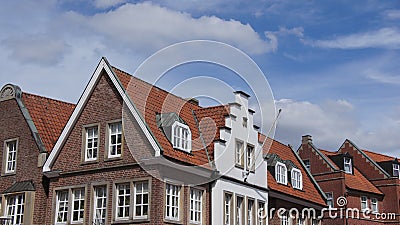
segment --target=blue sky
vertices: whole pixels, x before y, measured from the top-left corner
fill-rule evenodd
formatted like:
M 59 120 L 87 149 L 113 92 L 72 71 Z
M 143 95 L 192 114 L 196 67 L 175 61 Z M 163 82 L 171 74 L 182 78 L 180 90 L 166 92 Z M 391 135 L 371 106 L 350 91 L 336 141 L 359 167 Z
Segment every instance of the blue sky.
M 230 44 L 247 53 L 259 66 L 266 75 L 274 94 L 277 106 L 283 110 L 276 132 L 276 139 L 298 147 L 302 135 L 311 134 L 316 145 L 322 148 L 336 150 L 347 137 L 360 147 L 400 157 L 400 66 L 400 3 L 396 1 L 367 0 L 341 1 L 284 1 L 265 0 L 243 1 L 236 0 L 138 1 L 114 0 L 56 0 L 28 1 L 1 1 L 0 14 L 0 64 L 2 68 L 0 84 L 16 83 L 25 91 L 72 102 L 77 101 L 101 57 L 105 55 L 112 64 L 126 71 L 133 73 L 140 63 L 159 49 L 178 42 L 195 39 L 210 39 Z M 159 84 L 166 89 L 171 88 L 178 79 L 171 79 Z M 188 67 L 175 70 L 186 73 L 201 70 L 201 67 Z M 209 74 L 213 72 L 213 68 L 205 66 L 203 72 Z M 240 90 L 240 84 L 233 81 L 233 86 Z M 225 73 L 216 68 L 215 73 Z

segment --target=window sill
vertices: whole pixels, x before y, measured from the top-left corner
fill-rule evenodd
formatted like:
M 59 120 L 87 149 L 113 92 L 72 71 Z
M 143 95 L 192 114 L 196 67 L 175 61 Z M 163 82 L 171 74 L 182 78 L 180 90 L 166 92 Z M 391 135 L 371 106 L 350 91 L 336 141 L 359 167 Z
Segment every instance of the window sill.
M 2 173 L 1 176 L 3 177 L 16 175 L 16 172 L 11 172 L 7 173 Z
M 117 157 L 105 158 L 104 160 L 105 162 L 114 161 L 122 160 L 122 155 Z
M 145 223 L 150 222 L 150 218 L 136 218 L 138 219 L 133 218 L 135 219 L 117 220 L 110 223 L 112 224 L 119 225 L 126 224 L 141 223 Z
M 81 165 L 87 165 L 99 163 L 99 159 L 95 160 L 85 161 L 81 162 L 80 166 Z
M 244 169 L 244 166 L 239 164 L 235 163 L 235 167 L 240 169 Z
M 164 218 L 164 222 L 166 223 L 173 224 L 182 224 L 184 223 L 180 220 L 173 220 Z

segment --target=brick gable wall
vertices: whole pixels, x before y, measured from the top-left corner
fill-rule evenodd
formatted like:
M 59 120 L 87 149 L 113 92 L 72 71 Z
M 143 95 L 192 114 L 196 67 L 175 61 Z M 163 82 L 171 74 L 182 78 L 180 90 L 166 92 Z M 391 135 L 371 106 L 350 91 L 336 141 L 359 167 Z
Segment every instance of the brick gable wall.
M 9 139 L 18 138 L 17 163 L 15 175 L 5 175 L 0 177 L 0 194 L 16 182 L 32 180 L 35 186 L 35 196 L 34 205 L 33 224 L 41 225 L 44 224 L 44 216 L 46 213 L 46 195 L 45 188 L 42 183 L 42 168 L 37 166 L 38 160 L 39 150 L 33 138 L 30 130 L 15 99 L 12 99 L 0 102 L 0 127 L 1 125 L 0 134 L 0 155 L 3 159 L 5 149 L 4 145 L 4 141 Z M 3 164 L 6 161 L 0 160 L 0 168 L 3 168 Z

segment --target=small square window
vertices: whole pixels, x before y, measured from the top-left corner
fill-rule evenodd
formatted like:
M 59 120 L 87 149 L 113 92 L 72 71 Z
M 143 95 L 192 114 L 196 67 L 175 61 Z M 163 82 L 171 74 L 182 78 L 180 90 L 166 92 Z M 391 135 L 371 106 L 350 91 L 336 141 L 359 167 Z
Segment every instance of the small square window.
M 327 204 L 329 208 L 333 208 L 334 207 L 333 198 L 333 193 L 331 192 L 327 192 L 329 193 L 325 193 L 325 194 L 327 198 Z
M 303 161 L 305 165 L 307 170 L 310 171 L 310 160 L 305 160 Z
M 246 117 L 243 117 L 243 119 L 242 123 L 243 127 L 247 128 L 248 120 Z
M 187 152 L 191 152 L 191 132 L 188 126 L 184 124 L 177 121 L 172 125 L 172 139 L 173 147 L 184 151 Z
M 365 196 L 361 196 L 361 211 L 363 212 L 369 209 L 368 206 L 368 198 Z
M 285 164 L 278 162 L 277 163 L 275 166 L 275 178 L 277 182 L 282 184 L 287 185 L 287 169 Z
M 298 169 L 293 168 L 291 172 L 292 184 L 293 188 L 297 189 L 301 189 L 303 188 L 302 175 L 301 171 Z
M 372 198 L 371 201 L 372 212 L 377 213 L 378 211 L 378 200 L 376 198 Z
M 393 164 L 393 176 L 395 177 L 399 177 L 400 180 L 400 165 L 398 164 Z

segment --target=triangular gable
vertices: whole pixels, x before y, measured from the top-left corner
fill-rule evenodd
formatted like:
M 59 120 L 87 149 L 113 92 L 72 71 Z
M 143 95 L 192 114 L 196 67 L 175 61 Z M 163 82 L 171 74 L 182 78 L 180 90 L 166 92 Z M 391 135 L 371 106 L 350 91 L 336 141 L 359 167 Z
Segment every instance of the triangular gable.
M 124 107 L 127 107 L 137 122 L 139 126 L 144 133 L 152 147 L 154 148 L 155 152 L 155 156 L 160 156 L 161 152 L 161 148 L 151 131 L 147 126 L 142 116 L 133 103 L 133 102 L 128 95 L 126 95 L 123 87 L 121 83 L 113 71 L 112 68 L 104 56 L 100 61 L 96 69 L 84 91 L 79 100 L 71 116 L 63 130 L 43 168 L 43 172 L 49 172 L 57 157 L 64 143 L 72 130 L 74 125 L 82 112 L 94 89 L 96 85 L 100 78 L 103 71 L 106 73 L 121 96 L 125 105 Z
M 339 149 L 340 152 L 342 148 L 343 148 L 346 143 L 348 143 L 359 152 L 364 157 L 374 166 L 388 178 L 389 177 L 391 177 L 382 167 L 378 165 L 378 163 L 371 159 L 366 153 L 356 146 L 353 142 L 348 139 L 346 139 L 343 143 Z
M 308 143 L 315 152 L 327 163 L 332 170 L 332 171 L 336 171 L 339 170 L 337 166 L 334 164 L 332 162 L 328 157 L 327 159 L 327 156 L 323 153 L 311 143 Z M 300 147 L 301 149 L 301 146 Z

